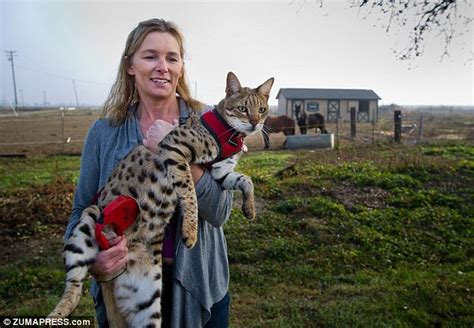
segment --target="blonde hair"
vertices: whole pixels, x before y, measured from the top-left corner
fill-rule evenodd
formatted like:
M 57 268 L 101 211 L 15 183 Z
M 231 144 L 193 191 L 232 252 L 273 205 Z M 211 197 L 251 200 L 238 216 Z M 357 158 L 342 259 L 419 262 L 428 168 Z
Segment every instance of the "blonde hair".
M 127 69 L 131 63 L 132 57 L 139 48 L 147 35 L 151 32 L 161 32 L 170 33 L 176 40 L 179 46 L 181 58 L 184 58 L 184 38 L 177 25 L 172 22 L 154 18 L 140 22 L 130 33 L 127 38 L 126 44 L 120 62 L 116 80 L 112 87 L 107 99 L 104 104 L 101 117 L 110 117 L 112 125 L 118 125 L 124 122 L 130 115 L 128 108 L 138 102 L 139 98 L 133 77 L 127 73 Z M 176 93 L 183 99 L 187 106 L 195 110 L 199 111 L 203 109 L 204 105 L 200 102 L 192 98 L 186 78 L 185 68 L 183 65 L 183 73 L 181 78 L 179 78 Z

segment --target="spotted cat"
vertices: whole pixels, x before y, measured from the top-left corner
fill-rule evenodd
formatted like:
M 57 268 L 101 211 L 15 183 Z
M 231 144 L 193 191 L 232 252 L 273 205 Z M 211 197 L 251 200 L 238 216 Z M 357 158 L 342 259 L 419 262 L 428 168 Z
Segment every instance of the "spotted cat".
M 64 317 L 69 315 L 78 304 L 84 280 L 99 251 L 95 234 L 95 225 L 101 215 L 101 209 L 120 195 L 132 197 L 139 205 L 139 214 L 133 224 L 125 231 L 129 257 L 125 271 L 112 281 L 101 283 L 110 327 L 161 327 L 160 297 L 162 288 L 161 263 L 161 253 L 165 228 L 174 213 L 179 202 L 183 217 L 181 234 L 186 246 L 190 248 L 196 244 L 198 222 L 197 201 L 189 164 L 194 163 L 211 167 L 211 175 L 227 190 L 241 190 L 243 194 L 243 211 L 250 220 L 255 217 L 253 184 L 250 178 L 234 171 L 243 146 L 243 137 L 260 131 L 268 112 L 268 98 L 273 82 L 273 77 L 255 89 L 242 87 L 234 74 L 230 72 L 227 77 L 226 97 L 212 110 L 200 115 L 191 111 L 187 124 L 178 126 L 167 135 L 159 145 L 156 154 L 141 145 L 135 147 L 117 166 L 100 193 L 97 204 L 85 209 L 71 236 L 65 243 L 64 252 L 66 271 L 66 287 L 60 302 L 50 314 L 51 317 Z M 103 232 L 111 238 L 114 234 L 113 227 L 106 228 Z

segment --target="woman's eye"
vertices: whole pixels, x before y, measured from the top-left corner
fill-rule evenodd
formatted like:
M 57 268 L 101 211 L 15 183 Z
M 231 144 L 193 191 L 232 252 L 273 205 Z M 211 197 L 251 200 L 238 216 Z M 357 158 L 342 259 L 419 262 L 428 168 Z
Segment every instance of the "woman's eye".
M 247 112 L 247 107 L 243 106 L 239 106 L 237 107 L 240 112 Z
M 155 56 L 145 56 L 144 59 L 150 60 L 154 60 L 155 58 Z

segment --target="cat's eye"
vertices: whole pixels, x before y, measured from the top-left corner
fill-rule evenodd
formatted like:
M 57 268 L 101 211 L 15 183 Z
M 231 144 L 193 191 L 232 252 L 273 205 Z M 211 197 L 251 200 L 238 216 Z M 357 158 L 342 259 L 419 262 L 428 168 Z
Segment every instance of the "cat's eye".
M 238 106 L 237 109 L 241 112 L 247 112 L 247 107 L 243 106 Z
M 266 111 L 266 107 L 260 107 L 259 110 L 260 115 L 261 114 L 265 112 Z

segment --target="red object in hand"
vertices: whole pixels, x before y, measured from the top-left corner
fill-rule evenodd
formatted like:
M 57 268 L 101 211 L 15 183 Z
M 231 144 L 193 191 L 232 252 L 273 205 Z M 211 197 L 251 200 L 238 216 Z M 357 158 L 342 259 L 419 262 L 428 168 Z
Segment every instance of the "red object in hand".
M 96 239 L 100 249 L 103 250 L 109 249 L 111 245 L 102 232 L 106 224 L 112 225 L 115 232 L 118 236 L 122 236 L 124 232 L 135 220 L 139 212 L 139 208 L 136 202 L 132 197 L 120 195 L 107 205 L 103 210 L 99 222 L 96 223 L 95 228 Z

